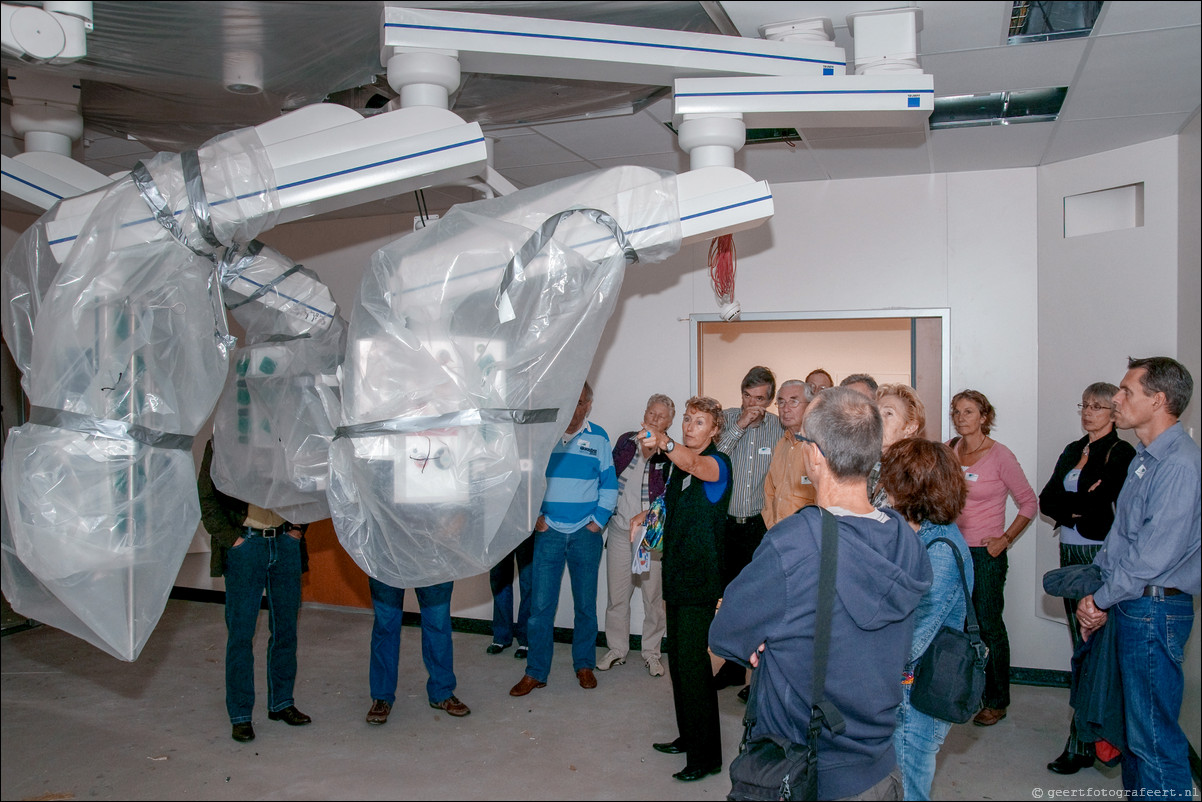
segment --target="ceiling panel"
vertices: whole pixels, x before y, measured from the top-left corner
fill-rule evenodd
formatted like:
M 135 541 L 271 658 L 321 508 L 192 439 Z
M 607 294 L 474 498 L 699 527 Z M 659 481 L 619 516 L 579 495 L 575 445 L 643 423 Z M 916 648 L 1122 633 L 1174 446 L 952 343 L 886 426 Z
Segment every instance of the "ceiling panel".
M 1100 36 L 1137 31 L 1148 31 L 1178 26 L 1189 25 L 1198 26 L 1202 21 L 1202 3 L 1173 0 L 1169 2 L 1106 2 L 1095 26 L 1095 34 Z
M 776 183 L 824 180 L 829 178 L 824 168 L 804 144 L 798 144 L 792 147 L 784 143 L 768 143 L 756 145 L 746 146 L 736 155 L 735 165 L 756 178 L 763 178 Z
M 1061 121 L 1049 150 L 1044 155 L 1043 163 L 1051 163 L 1093 154 L 1166 137 L 1177 134 L 1182 126 L 1192 117 L 1194 112 L 1187 113 L 1113 118 L 1102 121 Z
M 1055 42 L 999 47 L 982 50 L 947 53 L 922 56 L 921 63 L 924 70 L 936 76 L 935 89 L 937 97 L 966 94 L 1072 85 L 1085 50 L 1087 39 L 1078 39 Z
M 809 143 L 810 150 L 817 162 L 829 177 L 838 179 L 930 173 L 930 157 L 925 134 L 921 133 L 875 135 L 841 140 L 826 140 Z
M 578 155 L 588 160 L 618 157 L 624 155 L 641 155 L 670 152 L 677 149 L 676 138 L 668 128 L 648 111 L 629 116 L 600 118 L 592 120 L 537 126 L 538 133 L 569 148 Z
M 992 48 L 1004 44 L 1007 35 L 1011 10 L 1013 3 L 1006 0 L 983 0 L 975 3 L 941 2 L 920 2 L 916 5 L 923 10 L 923 28 L 919 35 L 919 51 L 922 55 Z
M 1199 95 L 1202 91 L 1202 40 L 1197 27 L 1105 37 L 1093 40 L 1082 75 L 1072 87 L 1062 118 L 1075 120 L 1145 114 L 1183 112 L 1197 108 Z
M 554 143 L 539 133 L 532 133 L 516 136 L 511 136 L 496 140 L 493 147 L 494 167 L 502 171 L 513 167 L 560 163 L 578 161 L 579 155 Z
M 936 130 L 930 133 L 935 172 L 950 172 L 1006 169 L 1031 166 L 1031 154 L 1043 154 L 1052 140 L 1056 124 L 1048 122 Z

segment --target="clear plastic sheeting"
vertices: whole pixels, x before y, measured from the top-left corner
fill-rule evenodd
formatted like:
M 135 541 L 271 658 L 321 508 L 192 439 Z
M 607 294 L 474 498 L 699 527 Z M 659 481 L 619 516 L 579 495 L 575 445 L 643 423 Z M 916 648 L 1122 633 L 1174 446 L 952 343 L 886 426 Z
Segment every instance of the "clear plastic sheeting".
M 435 224 L 379 250 L 366 274 L 351 319 L 342 384 L 342 425 L 331 447 L 330 508 L 340 542 L 362 568 L 378 580 L 397 587 L 420 587 L 484 572 L 528 536 L 545 488 L 544 470 L 552 448 L 570 419 L 605 325 L 613 309 L 629 257 L 645 263 L 665 259 L 679 249 L 680 234 L 675 175 L 642 168 L 622 167 L 546 184 L 499 198 L 456 207 Z
M 22 385 L 27 395 L 30 389 L 27 382 L 32 358 L 34 325 L 42 300 L 61 266 L 49 249 L 45 220 L 53 217 L 59 207 L 55 207 L 22 233 L 13 247 L 4 258 L 3 265 L 0 269 L 0 323 L 5 341 L 22 376 Z
M 230 345 L 216 269 L 225 242 L 250 240 L 275 216 L 274 180 L 255 131 L 241 131 L 216 139 L 195 154 L 161 155 L 104 191 L 64 201 L 46 215 L 51 227 L 85 217 L 33 321 L 33 343 L 25 382 L 33 409 L 30 422 L 12 430 L 4 450 L 3 491 L 8 524 L 2 553 L 4 592 L 16 611 L 77 635 L 121 659 L 135 660 L 160 616 L 200 517 L 190 442 L 211 413 L 227 374 Z
M 273 249 L 253 243 L 249 250 L 231 259 L 222 284 L 249 292 L 226 291 L 226 303 L 246 333 L 247 345 L 235 351 L 232 370 L 214 417 L 212 478 L 216 487 L 226 494 L 275 511 L 293 523 L 306 523 L 330 517 L 326 493 L 330 444 L 341 411 L 336 373 L 345 353 L 346 324 L 338 315 L 328 290 L 312 272 L 295 265 Z

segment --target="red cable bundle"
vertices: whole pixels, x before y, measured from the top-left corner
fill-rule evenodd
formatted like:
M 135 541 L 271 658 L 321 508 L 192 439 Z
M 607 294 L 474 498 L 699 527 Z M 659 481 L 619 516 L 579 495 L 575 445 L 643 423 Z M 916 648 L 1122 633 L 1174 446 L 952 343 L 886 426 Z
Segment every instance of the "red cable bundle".
M 727 234 L 711 240 L 708 263 L 713 287 L 720 303 L 726 305 L 734 302 L 734 295 L 736 264 L 736 253 L 732 234 Z

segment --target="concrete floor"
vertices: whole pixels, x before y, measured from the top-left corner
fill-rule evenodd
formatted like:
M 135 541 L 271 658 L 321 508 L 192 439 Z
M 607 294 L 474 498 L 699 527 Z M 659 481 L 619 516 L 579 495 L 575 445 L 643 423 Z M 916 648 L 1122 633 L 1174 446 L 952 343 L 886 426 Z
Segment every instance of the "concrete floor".
M 224 609 L 218 604 L 172 600 L 138 661 L 124 664 L 76 638 L 45 626 L 5 636 L 0 647 L 2 662 L 0 799 L 294 800 L 303 799 L 724 799 L 730 785 L 725 773 L 690 785 L 672 779 L 684 759 L 653 752 L 651 742 L 675 738 L 670 679 L 649 677 L 639 659 L 599 675 L 597 690 L 580 690 L 571 671 L 570 646 L 558 643 L 549 685 L 519 700 L 506 693 L 524 671 L 510 650 L 498 656 L 485 655 L 488 636 L 455 633 L 457 695 L 472 708 L 472 715 L 458 720 L 427 707 L 418 629 L 405 627 L 398 701 L 386 726 L 365 724 L 370 613 L 308 606 L 301 613 L 297 703 L 315 722 L 300 729 L 267 720 L 263 702 L 266 619 L 260 621 L 257 664 L 260 698 L 254 721 L 258 738 L 248 745 L 233 742 L 223 702 Z M 1015 687 L 1009 717 L 992 728 L 955 726 L 940 754 L 933 799 L 1025 799 L 1073 795 L 1112 796 L 1122 787 L 1118 769 L 1088 769 L 1068 778 L 1050 774 L 1044 767 L 1062 749 L 1069 713 L 1066 689 Z M 737 752 L 743 707 L 730 688 L 719 693 L 726 761 Z

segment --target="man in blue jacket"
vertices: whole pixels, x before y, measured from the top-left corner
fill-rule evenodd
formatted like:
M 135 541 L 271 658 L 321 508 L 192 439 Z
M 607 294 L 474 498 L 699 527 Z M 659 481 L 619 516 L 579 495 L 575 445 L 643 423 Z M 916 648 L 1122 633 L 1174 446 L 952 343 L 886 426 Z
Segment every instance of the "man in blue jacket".
M 523 696 L 546 685 L 553 656 L 553 629 L 565 563 L 570 577 L 574 603 L 573 666 L 581 688 L 595 689 L 596 641 L 598 626 L 596 607 L 597 582 L 603 542 L 601 534 L 617 503 L 618 485 L 613 463 L 611 442 L 603 428 L 586 420 L 592 406 L 593 390 L 586 381 L 567 429 L 552 451 L 546 471 L 547 485 L 540 514 L 534 529 L 533 598 L 528 626 L 529 648 L 525 674 L 510 691 L 511 696 Z
M 867 477 L 881 454 L 882 422 L 875 404 L 854 390 L 835 387 L 818 395 L 806 411 L 802 441 L 807 472 L 816 489 L 817 504 L 835 515 L 839 523 L 838 558 L 825 695 L 841 714 L 847 728 L 837 735 L 824 727 L 818 751 L 818 794 L 820 799 L 902 799 L 902 786 L 892 742 L 896 709 L 902 698 L 902 674 L 908 658 L 913 628 L 913 613 L 933 578 L 924 547 L 904 518 L 890 509 L 874 510 L 867 493 Z M 728 587 L 710 630 L 710 646 L 715 655 L 757 667 L 757 723 L 751 737 L 770 733 L 804 744 L 810 716 L 813 652 L 821 546 L 821 514 L 814 506 L 783 519 L 767 533 L 751 562 Z

